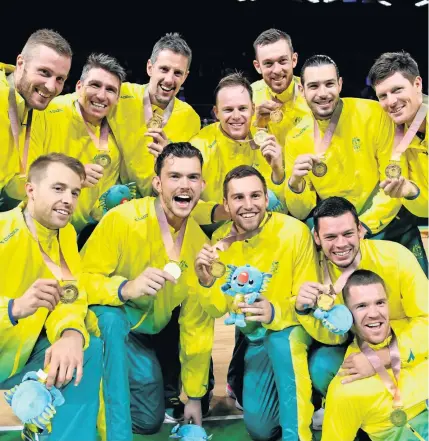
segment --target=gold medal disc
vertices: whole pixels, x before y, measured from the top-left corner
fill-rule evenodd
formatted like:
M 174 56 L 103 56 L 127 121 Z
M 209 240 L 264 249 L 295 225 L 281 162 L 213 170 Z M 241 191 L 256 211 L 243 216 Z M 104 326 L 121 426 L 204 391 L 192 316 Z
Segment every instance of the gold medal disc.
M 282 121 L 283 117 L 283 112 L 279 109 L 275 110 L 270 112 L 270 120 L 275 123 L 278 123 Z
M 386 176 L 391 179 L 396 179 L 401 177 L 402 171 L 400 165 L 396 163 L 392 162 L 386 167 L 385 172 Z
M 320 163 L 314 163 L 312 169 L 314 176 L 318 177 L 322 177 L 325 175 L 326 175 L 328 169 L 327 165 L 323 162 L 318 162 Z
M 101 154 L 97 154 L 94 158 L 94 162 L 99 165 L 105 168 L 108 167 L 111 163 L 111 158 L 109 154 L 105 153 L 99 153 Z
M 406 425 L 407 421 L 407 416 L 406 412 L 402 409 L 398 408 L 395 408 L 390 415 L 390 420 L 394 426 L 398 427 L 402 427 Z
M 79 293 L 78 289 L 75 285 L 71 283 L 67 283 L 60 288 L 62 288 L 61 292 L 60 297 L 61 302 L 65 304 L 70 304 L 74 302 L 78 297 Z
M 166 264 L 163 269 L 165 271 L 168 273 L 177 280 L 180 278 L 182 272 L 179 266 L 176 262 L 172 262 L 172 261 Z
M 318 296 L 317 302 L 317 306 L 324 311 L 328 311 L 332 309 L 334 305 L 335 301 L 334 297 L 328 294 L 322 293 Z
M 210 268 L 210 273 L 213 277 L 218 278 L 220 278 L 225 274 L 226 270 L 226 265 L 219 261 L 213 261 Z
M 154 128 L 159 129 L 157 128 L 162 128 L 163 118 L 156 114 L 154 114 L 147 124 L 147 128 Z
M 253 139 L 256 145 L 260 146 L 259 147 L 264 143 L 268 136 L 267 132 L 263 130 L 258 130 L 255 134 Z

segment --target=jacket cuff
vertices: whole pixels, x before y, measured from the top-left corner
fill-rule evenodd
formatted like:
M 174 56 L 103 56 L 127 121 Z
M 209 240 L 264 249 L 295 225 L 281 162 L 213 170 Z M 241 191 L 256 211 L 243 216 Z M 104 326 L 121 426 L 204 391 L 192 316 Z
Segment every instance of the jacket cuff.
M 12 316 L 12 311 L 14 299 L 10 299 L 8 303 L 8 315 L 9 319 L 13 326 L 17 325 L 18 323 L 18 321 L 14 319 L 13 314 Z
M 407 197 L 403 198 L 409 201 L 411 201 L 417 199 L 420 194 L 420 188 L 412 181 L 409 182 L 414 185 L 414 186 L 417 190 L 417 194 L 415 196 Z
M 289 179 L 287 184 L 288 186 L 288 187 L 293 193 L 298 194 L 298 195 L 303 193 L 306 187 L 306 182 L 304 179 L 304 184 L 302 190 L 300 191 L 295 191 L 289 184 Z
M 70 327 L 72 328 L 66 328 L 61 332 L 60 337 L 61 338 L 64 333 L 65 332 L 69 330 L 75 331 L 79 333 L 82 336 L 83 340 L 83 348 L 87 347 L 86 346 L 86 340 L 85 335 L 78 329 L 74 328 Z
M 129 280 L 125 279 L 126 280 L 122 281 L 118 288 L 117 293 L 118 293 L 118 297 L 121 302 L 126 303 L 126 301 L 123 297 L 122 294 L 122 290 L 126 283 L 128 283 Z
M 301 315 L 307 315 L 313 310 L 310 308 L 304 309 L 303 311 L 297 310 L 295 307 L 295 310 L 296 314 Z

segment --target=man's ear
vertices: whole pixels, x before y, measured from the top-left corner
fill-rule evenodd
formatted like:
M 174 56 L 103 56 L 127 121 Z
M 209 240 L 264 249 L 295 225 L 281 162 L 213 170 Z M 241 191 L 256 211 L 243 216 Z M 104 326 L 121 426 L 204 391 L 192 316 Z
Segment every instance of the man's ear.
M 162 188 L 161 181 L 159 177 L 160 176 L 154 176 L 152 180 L 152 185 L 154 189 L 157 193 L 157 194 L 161 194 L 162 192 Z

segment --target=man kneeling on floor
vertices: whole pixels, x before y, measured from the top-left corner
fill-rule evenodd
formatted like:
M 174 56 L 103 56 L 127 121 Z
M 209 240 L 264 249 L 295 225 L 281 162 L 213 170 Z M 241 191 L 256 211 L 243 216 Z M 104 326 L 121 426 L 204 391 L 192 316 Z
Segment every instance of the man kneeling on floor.
M 52 441 L 97 440 L 96 423 L 99 404 L 99 391 L 102 363 L 102 346 L 99 338 L 89 336 L 84 322 L 87 311 L 87 297 L 80 280 L 76 280 L 80 269 L 80 258 L 77 247 L 75 230 L 69 222 L 76 206 L 85 174 L 84 167 L 78 160 L 61 154 L 51 153 L 34 161 L 30 167 L 28 181 L 25 186 L 28 200 L 12 210 L 0 214 L 0 241 L 1 245 L 0 264 L 0 389 L 9 389 L 20 383 L 27 372 L 45 369 L 48 389 L 54 385 L 61 390 L 65 403 L 57 408 L 52 420 L 52 432 L 42 439 Z M 25 439 L 34 439 L 35 434 L 25 429 Z
M 357 270 L 348 280 L 343 291 L 344 301 L 353 314 L 356 337 L 347 350 L 346 356 L 363 353 L 368 377 L 353 382 L 353 372 L 340 371 L 329 386 L 322 432 L 322 441 L 353 441 L 359 428 L 367 432 L 372 441 L 424 441 L 428 439 L 428 414 L 426 402 L 428 398 L 428 348 L 427 333 L 421 334 L 422 328 L 407 318 L 389 321 L 389 307 L 385 284 L 381 277 L 369 270 Z

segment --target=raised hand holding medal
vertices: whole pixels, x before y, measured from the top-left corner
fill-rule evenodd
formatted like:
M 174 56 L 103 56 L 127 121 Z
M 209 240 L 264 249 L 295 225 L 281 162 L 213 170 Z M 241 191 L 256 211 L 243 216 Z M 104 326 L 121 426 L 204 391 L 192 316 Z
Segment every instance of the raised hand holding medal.
M 55 263 L 47 253 L 43 249 L 37 236 L 37 233 L 34 221 L 29 212 L 28 207 L 24 211 L 24 218 L 29 229 L 32 235 L 38 244 L 44 261 L 47 267 L 59 282 L 60 286 L 59 293 L 60 301 L 65 304 L 75 303 L 79 295 L 79 291 L 76 280 L 74 279 L 61 250 L 61 245 L 59 242 L 59 264 Z

